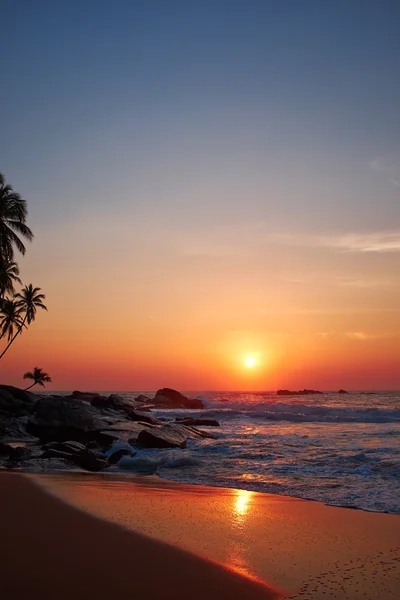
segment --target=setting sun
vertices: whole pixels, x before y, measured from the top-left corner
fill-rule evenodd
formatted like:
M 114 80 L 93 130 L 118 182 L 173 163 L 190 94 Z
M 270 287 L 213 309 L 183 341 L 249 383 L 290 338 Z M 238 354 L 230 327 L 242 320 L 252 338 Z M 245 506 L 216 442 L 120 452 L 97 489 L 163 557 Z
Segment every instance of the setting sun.
M 256 362 L 254 358 L 250 357 L 249 357 L 245 359 L 245 363 L 246 367 L 252 368 L 253 367 L 256 365 Z

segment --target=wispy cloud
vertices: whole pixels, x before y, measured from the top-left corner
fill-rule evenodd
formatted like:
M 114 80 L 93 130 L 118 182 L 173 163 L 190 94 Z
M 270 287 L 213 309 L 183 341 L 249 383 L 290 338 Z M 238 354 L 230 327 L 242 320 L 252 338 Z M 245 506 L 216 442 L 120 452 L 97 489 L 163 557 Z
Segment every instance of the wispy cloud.
M 300 247 L 318 247 L 335 249 L 352 252 L 387 252 L 400 251 L 400 231 L 379 231 L 381 232 L 363 233 L 354 233 L 331 235 L 284 234 L 273 237 L 285 244 Z
M 369 161 L 369 167 L 384 176 L 391 184 L 396 186 L 400 186 L 400 156 L 378 156 Z

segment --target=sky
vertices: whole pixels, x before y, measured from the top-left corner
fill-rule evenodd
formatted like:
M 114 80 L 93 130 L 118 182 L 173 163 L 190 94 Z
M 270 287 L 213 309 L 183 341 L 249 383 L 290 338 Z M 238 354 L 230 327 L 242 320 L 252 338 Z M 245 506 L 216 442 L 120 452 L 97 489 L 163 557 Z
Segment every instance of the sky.
M 400 389 L 400 38 L 398 34 L 400 4 L 394 0 L 303 0 L 129 0 L 104 1 L 0 0 L 0 61 L 3 83 L 0 95 L 0 172 L 28 202 L 28 221 L 36 237 L 24 257 L 17 257 L 24 283 L 33 283 L 44 290 L 49 313 L 40 313 L 32 326 L 17 339 L 0 364 L 0 379 L 21 386 L 23 373 L 38 365 L 53 376 L 52 389 L 153 390 L 167 385 L 182 390 L 271 390 L 279 388 L 360 389 Z

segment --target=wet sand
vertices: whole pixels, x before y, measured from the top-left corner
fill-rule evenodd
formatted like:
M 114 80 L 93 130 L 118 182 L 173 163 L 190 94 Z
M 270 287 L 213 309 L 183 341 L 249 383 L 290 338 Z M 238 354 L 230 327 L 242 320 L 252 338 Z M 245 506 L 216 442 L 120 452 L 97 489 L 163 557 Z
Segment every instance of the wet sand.
M 110 521 L 220 563 L 237 572 L 285 590 L 289 598 L 301 600 L 399 600 L 400 580 L 400 518 L 396 515 L 388 515 L 327 506 L 322 503 L 280 496 L 237 490 L 179 484 L 152 477 L 132 478 L 131 476 L 114 478 L 109 474 L 99 475 L 63 474 L 59 476 L 40 476 L 35 479 L 53 493 L 86 511 Z M 198 585 L 192 581 L 191 586 L 195 591 Z
M 250 580 L 221 566 L 159 541 L 128 530 L 80 511 L 45 492 L 30 479 L 21 475 L 0 473 L 0 597 L 5 600 L 39 599 L 44 600 L 102 600 L 119 599 L 173 600 L 194 599 L 227 600 L 243 598 L 251 600 L 270 600 L 282 597 L 261 584 Z M 103 487 L 95 485 L 91 487 L 97 497 L 98 506 L 102 504 Z M 121 510 L 126 505 L 121 497 Z

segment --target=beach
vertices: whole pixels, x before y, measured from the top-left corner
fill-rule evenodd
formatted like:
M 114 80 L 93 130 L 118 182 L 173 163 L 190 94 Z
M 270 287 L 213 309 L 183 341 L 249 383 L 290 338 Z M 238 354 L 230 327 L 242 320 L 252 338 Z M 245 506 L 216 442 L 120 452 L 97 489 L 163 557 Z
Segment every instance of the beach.
M 138 563 L 119 545 L 116 555 L 109 543 L 91 537 L 96 524 L 114 523 L 120 536 L 128 529 L 134 543 L 141 545 L 139 577 L 148 569 L 141 544 L 156 544 L 158 554 L 149 550 L 151 568 L 159 580 L 182 578 L 183 595 L 165 596 L 166 586 L 145 595 L 152 598 L 179 597 L 235 598 L 280 597 L 270 589 L 282 591 L 283 598 L 316 600 L 397 600 L 400 583 L 400 520 L 398 516 L 327 506 L 323 503 L 248 491 L 181 484 L 161 480 L 155 477 L 76 474 L 19 476 L 1 474 L 2 490 L 8 489 L 10 484 L 21 487 L 20 491 L 11 487 L 15 502 L 21 506 L 22 521 L 15 515 L 14 529 L 21 532 L 26 520 L 42 534 L 43 525 L 50 519 L 45 508 L 55 500 L 41 493 L 38 486 L 65 501 L 80 512 L 57 503 L 58 510 L 68 511 L 71 524 L 55 522 L 60 534 L 52 541 L 54 553 L 65 548 L 62 536 L 67 536 L 76 556 L 85 557 L 83 561 L 99 560 L 94 581 L 103 576 L 102 564 L 117 565 L 116 579 L 122 587 L 127 575 L 137 589 Z M 221 586 L 230 585 L 233 576 L 247 589 L 218 592 L 214 583 L 208 588 L 202 571 L 203 581 L 195 570 L 190 577 L 183 562 L 166 563 L 164 553 L 170 557 L 180 551 L 179 560 L 191 561 L 210 575 L 209 569 L 218 569 Z M 21 555 L 29 566 L 32 554 L 37 555 L 34 531 L 20 539 L 16 550 L 20 558 L 17 569 L 22 570 Z M 81 511 L 103 519 L 86 521 Z M 27 511 L 26 506 L 32 506 L 30 495 L 36 499 L 35 509 Z M 46 561 L 41 560 L 41 574 L 46 577 Z M 153 584 L 153 580 L 147 571 L 146 582 Z M 74 579 L 77 575 L 68 567 L 67 571 Z M 133 597 L 145 597 L 136 592 Z

